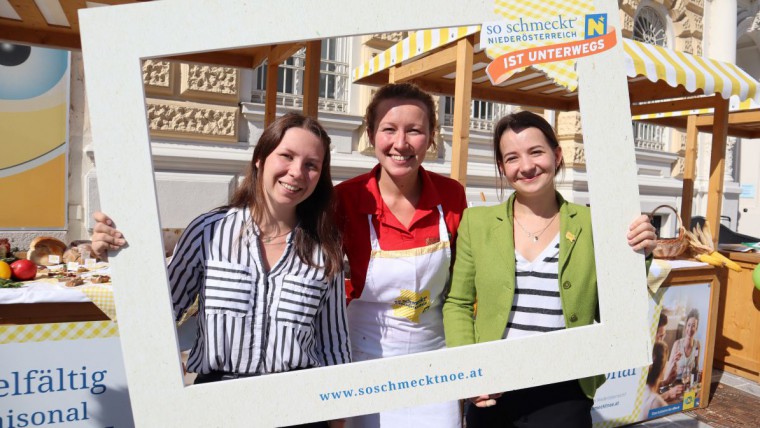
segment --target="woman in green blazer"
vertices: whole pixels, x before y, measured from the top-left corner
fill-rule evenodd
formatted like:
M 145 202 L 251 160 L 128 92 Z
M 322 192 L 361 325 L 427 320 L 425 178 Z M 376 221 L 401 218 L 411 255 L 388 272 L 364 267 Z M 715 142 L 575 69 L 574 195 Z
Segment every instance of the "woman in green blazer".
M 590 324 L 597 318 L 597 289 L 590 212 L 587 207 L 569 203 L 555 190 L 554 179 L 563 166 L 561 149 L 553 129 L 542 117 L 525 110 L 502 118 L 494 129 L 494 152 L 499 174 L 515 191 L 504 204 L 466 209 L 458 231 L 457 254 L 450 291 L 443 309 L 447 346 L 458 346 L 529 335 Z M 468 428 L 512 426 L 544 427 L 548 426 L 591 427 L 590 411 L 596 389 L 604 380 L 604 375 L 578 380 L 471 398 L 466 412 Z M 643 250 L 649 258 L 657 236 L 647 216 L 642 215 L 632 223 L 627 237 L 629 245 L 636 251 Z

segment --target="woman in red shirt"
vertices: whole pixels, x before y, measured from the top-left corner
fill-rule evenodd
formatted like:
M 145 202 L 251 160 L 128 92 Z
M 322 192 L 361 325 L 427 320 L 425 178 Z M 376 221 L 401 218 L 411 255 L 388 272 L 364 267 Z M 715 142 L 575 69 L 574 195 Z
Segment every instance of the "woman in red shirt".
M 437 126 L 434 103 L 431 96 L 411 83 L 386 85 L 377 91 L 367 109 L 365 118 L 368 136 L 379 163 L 371 171 L 336 186 L 338 226 L 342 229 L 344 249 L 350 265 L 351 282 L 347 285 L 348 319 L 354 362 L 445 348 L 441 308 L 450 274 L 457 228 L 466 204 L 464 188 L 457 181 L 425 170 L 421 164 L 429 150 L 435 147 L 435 130 Z M 458 403 L 453 401 L 425 406 L 357 417 L 348 421 L 348 427 L 459 427 L 461 420 Z

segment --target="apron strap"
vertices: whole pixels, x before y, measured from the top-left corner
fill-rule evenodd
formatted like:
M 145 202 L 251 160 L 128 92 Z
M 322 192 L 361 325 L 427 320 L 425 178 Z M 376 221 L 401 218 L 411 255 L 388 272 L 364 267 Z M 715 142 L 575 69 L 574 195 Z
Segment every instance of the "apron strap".
M 370 235 L 371 247 L 372 251 L 376 251 L 380 250 L 378 237 L 377 236 L 376 231 L 373 224 L 372 218 L 372 214 L 368 214 L 368 219 Z
M 449 234 L 448 232 L 444 214 L 441 203 L 437 206 L 440 216 L 439 226 L 440 242 L 449 242 Z

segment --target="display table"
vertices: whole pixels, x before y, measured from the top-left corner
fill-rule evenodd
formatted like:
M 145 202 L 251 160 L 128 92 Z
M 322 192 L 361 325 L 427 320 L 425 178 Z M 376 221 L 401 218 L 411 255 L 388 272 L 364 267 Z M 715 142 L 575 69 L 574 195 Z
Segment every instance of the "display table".
M 92 302 L 78 302 L 76 303 L 44 303 L 22 304 L 4 304 L 0 305 L 0 324 L 35 324 L 68 322 L 109 320 L 109 317 Z
M 20 288 L 0 289 L 0 361 L 4 361 L 0 369 L 0 390 L 13 393 L 0 394 L 0 407 L 3 411 L 0 427 L 42 425 L 54 424 L 63 427 L 104 426 L 133 427 L 130 401 L 122 358 L 111 285 L 88 283 L 74 287 L 66 287 L 63 282 L 50 277 L 24 283 Z M 97 273 L 107 274 L 103 269 L 81 275 L 87 280 L 87 276 Z
M 714 362 L 716 368 L 738 375 L 756 382 L 760 382 L 760 292 L 753 286 L 752 273 L 755 268 L 760 262 L 760 253 L 749 253 L 725 252 L 724 254 L 743 268 L 742 272 L 729 271 L 724 274 L 723 282 L 727 285 L 721 288 L 719 303 Z
M 0 289 L 0 324 L 24 324 L 87 321 L 116 320 L 116 313 L 113 298 L 113 290 L 110 283 L 94 284 L 88 281 L 89 276 L 97 274 L 102 275 L 109 275 L 109 266 L 101 265 L 98 269 L 83 275 L 84 284 L 74 287 L 65 287 L 64 282 L 49 278 L 39 278 L 33 281 L 25 282 L 23 286 L 19 288 Z

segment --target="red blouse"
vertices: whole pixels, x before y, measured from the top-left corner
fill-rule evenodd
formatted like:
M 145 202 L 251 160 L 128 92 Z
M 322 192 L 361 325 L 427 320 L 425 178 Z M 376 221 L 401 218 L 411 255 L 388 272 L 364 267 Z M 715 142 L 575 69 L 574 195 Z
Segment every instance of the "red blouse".
M 369 172 L 336 185 L 337 207 L 336 219 L 343 236 L 344 249 L 349 261 L 351 278 L 346 287 L 347 301 L 360 297 L 365 281 L 371 250 L 370 235 L 367 217 L 372 214 L 373 224 L 378 236 L 380 247 L 384 250 L 405 250 L 429 245 L 439 241 L 439 213 L 436 206 L 442 205 L 444 216 L 453 250 L 456 239 L 456 232 L 464 210 L 467 204 L 464 189 L 460 183 L 450 178 L 418 168 L 422 182 L 422 191 L 414 217 L 408 229 L 393 215 L 382 199 L 376 178 L 380 168 L 379 164 Z

